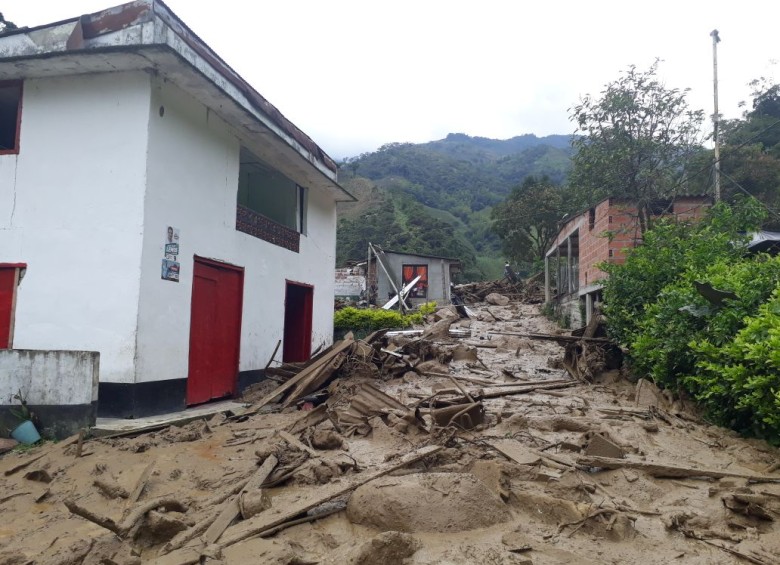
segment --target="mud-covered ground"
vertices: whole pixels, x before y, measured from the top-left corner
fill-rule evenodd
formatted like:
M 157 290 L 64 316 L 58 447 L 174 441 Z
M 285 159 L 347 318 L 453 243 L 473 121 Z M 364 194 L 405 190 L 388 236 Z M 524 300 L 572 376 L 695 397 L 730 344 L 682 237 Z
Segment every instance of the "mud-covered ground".
M 474 429 L 432 426 L 424 409 L 421 426 L 395 413 L 370 418 L 363 430 L 349 435 L 328 419 L 302 431 L 292 427 L 305 413 L 293 407 L 279 413 L 273 404 L 246 418 L 218 417 L 135 437 L 88 440 L 81 446 L 49 443 L 23 453 L 12 452 L 0 457 L 0 554 L 1 564 L 255 563 L 272 564 L 532 564 L 640 563 L 647 564 L 780 563 L 780 483 L 776 466 L 778 451 L 763 442 L 743 439 L 726 430 L 702 422 L 683 403 L 644 385 L 642 391 L 613 371 L 590 383 L 484 399 L 485 422 Z M 348 374 L 330 384 L 332 410 L 344 409 L 366 380 L 410 408 L 438 390 L 454 388 L 449 372 L 472 395 L 497 384 L 531 385 L 570 379 L 561 366 L 562 348 L 556 342 L 490 333 L 557 333 L 533 304 L 480 305 L 473 306 L 479 318 L 454 323 L 471 330 L 471 338 L 436 338 L 432 344 L 446 361 L 455 347 L 459 352 L 451 362 L 428 361 L 425 367 L 388 380 L 372 364 L 351 360 Z M 271 454 L 278 460 L 270 486 L 241 494 L 241 514 L 213 540 L 203 541 L 208 529 Z M 729 476 L 657 478 L 636 465 L 609 470 L 582 464 L 584 455 L 625 455 L 624 461 L 720 472 Z M 253 528 L 268 517 L 310 506 L 326 517 L 253 536 Z M 426 446 L 440 446 L 441 450 L 354 489 L 348 487 Z M 292 445 L 278 434 L 289 430 L 305 447 Z M 255 401 L 276 386 L 270 383 L 246 400 Z M 92 519 L 75 515 L 86 510 Z

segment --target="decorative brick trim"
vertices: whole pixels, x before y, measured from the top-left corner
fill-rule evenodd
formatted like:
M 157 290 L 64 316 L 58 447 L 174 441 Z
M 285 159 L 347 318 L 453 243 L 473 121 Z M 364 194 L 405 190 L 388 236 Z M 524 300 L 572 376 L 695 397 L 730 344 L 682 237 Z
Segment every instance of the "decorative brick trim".
M 298 253 L 300 244 L 300 233 L 292 229 L 277 223 L 262 215 L 250 209 L 237 204 L 236 228 L 237 230 L 252 236 L 289 250 Z

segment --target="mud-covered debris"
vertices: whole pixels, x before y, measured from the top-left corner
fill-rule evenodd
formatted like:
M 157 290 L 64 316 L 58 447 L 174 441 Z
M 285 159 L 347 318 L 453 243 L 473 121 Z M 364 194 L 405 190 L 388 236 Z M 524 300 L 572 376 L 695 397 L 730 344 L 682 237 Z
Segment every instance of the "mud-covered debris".
M 310 438 L 311 444 L 314 448 L 326 450 L 332 450 L 341 449 L 344 447 L 345 441 L 341 435 L 331 430 L 318 430 L 314 430 Z
M 597 456 L 615 458 L 621 458 L 625 457 L 625 453 L 622 448 L 600 434 L 593 434 L 589 442 L 585 451 L 585 455 L 592 456 Z
M 485 298 L 485 302 L 495 305 L 500 306 L 505 306 L 509 304 L 510 300 L 508 297 L 501 294 L 495 293 L 490 293 Z
M 392 530 L 407 532 L 458 532 L 505 522 L 511 518 L 511 514 L 502 500 L 492 492 L 479 480 L 471 474 L 461 473 L 426 473 L 382 478 L 360 487 L 352 494 L 347 505 L 347 516 L 351 522 L 387 531 Z

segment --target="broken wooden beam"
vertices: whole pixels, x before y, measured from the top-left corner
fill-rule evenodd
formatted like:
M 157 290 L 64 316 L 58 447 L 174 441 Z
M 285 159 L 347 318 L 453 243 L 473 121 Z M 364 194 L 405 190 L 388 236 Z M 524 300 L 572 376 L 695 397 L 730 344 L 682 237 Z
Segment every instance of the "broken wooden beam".
M 304 496 L 292 503 L 281 508 L 273 507 L 228 529 L 225 533 L 225 538 L 217 547 L 224 548 L 250 538 L 263 535 L 298 518 L 302 515 L 324 503 L 344 495 L 364 484 L 441 451 L 442 447 L 434 445 L 419 449 L 407 454 L 396 461 L 385 465 L 373 471 L 363 473 L 347 484 L 332 485 L 331 488 L 319 487 L 316 495 L 308 497 Z M 150 565 L 191 565 L 199 562 L 206 544 L 199 541 L 150 561 Z
M 296 386 L 301 382 L 310 377 L 317 372 L 339 354 L 353 345 L 354 341 L 345 339 L 338 342 L 326 353 L 300 371 L 297 375 L 275 389 L 241 414 L 241 416 L 246 416 L 255 414 L 266 405 L 282 394 Z
M 249 491 L 259 489 L 277 465 L 278 461 L 274 455 L 269 455 L 263 463 L 263 464 L 236 496 L 226 501 L 223 505 L 219 514 L 203 535 L 203 539 L 208 544 L 214 544 L 235 519 L 239 517 L 241 513 L 240 506 L 240 498 Z
M 732 471 L 705 469 L 668 465 L 664 464 L 594 456 L 582 456 L 577 459 L 577 464 L 593 468 L 612 469 L 628 468 L 643 471 L 649 475 L 658 478 L 723 478 L 727 477 L 740 478 L 756 483 L 767 482 L 775 482 L 780 483 L 780 477 L 763 475 L 757 475 Z
M 487 399 L 513 395 L 526 394 L 532 393 L 536 391 L 560 389 L 567 388 L 581 384 L 577 381 L 572 380 L 568 380 L 530 386 L 526 385 L 504 386 L 497 386 L 486 388 L 471 394 L 477 399 Z
M 442 446 L 432 445 L 410 452 L 394 462 L 382 466 L 375 470 L 362 473 L 354 480 L 345 485 L 336 485 L 331 489 L 321 488 L 317 491 L 323 493 L 312 498 L 304 497 L 296 503 L 291 504 L 283 509 L 271 509 L 237 525 L 226 532 L 227 537 L 221 545 L 227 547 L 251 537 L 257 536 L 270 529 L 286 522 L 328 501 L 348 493 L 368 482 L 423 459 L 440 451 Z
M 598 337 L 583 337 L 566 335 L 546 334 L 530 334 L 511 332 L 491 331 L 488 333 L 495 335 L 504 335 L 528 338 L 528 339 L 567 342 L 576 342 L 580 341 L 602 343 L 613 343 L 611 339 Z

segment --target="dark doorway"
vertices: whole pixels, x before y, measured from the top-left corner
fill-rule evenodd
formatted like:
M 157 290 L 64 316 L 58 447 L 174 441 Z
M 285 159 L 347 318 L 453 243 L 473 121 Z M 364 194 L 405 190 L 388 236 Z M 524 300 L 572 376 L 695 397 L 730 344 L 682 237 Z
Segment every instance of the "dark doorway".
M 283 346 L 283 362 L 296 362 L 305 361 L 310 358 L 311 352 L 313 306 L 313 286 L 287 281 L 286 286 Z

